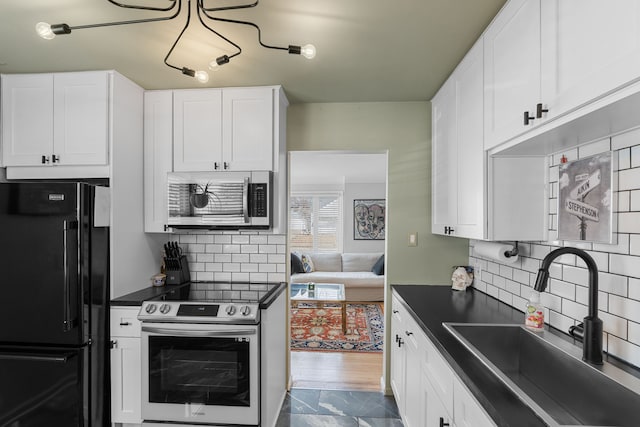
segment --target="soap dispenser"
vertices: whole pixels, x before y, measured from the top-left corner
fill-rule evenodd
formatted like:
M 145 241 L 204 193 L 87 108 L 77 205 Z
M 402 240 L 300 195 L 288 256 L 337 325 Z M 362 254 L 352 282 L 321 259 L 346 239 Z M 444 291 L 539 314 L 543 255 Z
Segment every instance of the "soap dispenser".
M 533 291 L 526 305 L 525 318 L 525 326 L 531 330 L 536 331 L 542 331 L 544 328 L 544 311 L 543 306 L 540 301 L 540 293 L 536 291 Z

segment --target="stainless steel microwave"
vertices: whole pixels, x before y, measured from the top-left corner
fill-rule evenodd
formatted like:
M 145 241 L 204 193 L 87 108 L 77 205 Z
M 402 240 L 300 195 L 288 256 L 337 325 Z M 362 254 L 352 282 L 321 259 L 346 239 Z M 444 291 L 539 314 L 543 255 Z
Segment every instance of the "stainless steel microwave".
M 200 229 L 270 229 L 272 224 L 272 179 L 272 171 L 255 171 L 251 172 L 202 172 L 168 173 L 168 226 L 175 228 Z

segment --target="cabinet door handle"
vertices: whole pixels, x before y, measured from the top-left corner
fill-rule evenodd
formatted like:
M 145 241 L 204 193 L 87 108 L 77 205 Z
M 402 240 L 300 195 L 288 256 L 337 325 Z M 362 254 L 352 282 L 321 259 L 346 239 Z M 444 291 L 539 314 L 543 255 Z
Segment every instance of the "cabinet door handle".
M 214 170 L 218 170 L 219 168 L 219 164 L 218 162 L 214 162 Z
M 534 116 L 530 116 L 528 111 L 525 111 L 523 116 L 524 118 L 524 125 L 526 126 L 530 124 L 530 121 L 532 121 L 536 118 Z
M 444 229 L 444 233 L 448 235 L 450 235 L 455 231 L 452 227 L 448 226 L 447 225 Z
M 404 342 L 399 336 L 397 342 L 398 343 L 398 347 L 401 348 L 401 347 L 404 343 Z
M 536 106 L 536 118 L 542 118 L 542 114 L 545 113 L 546 113 L 550 110 L 543 108 L 543 103 L 538 103 Z
M 109 345 L 110 343 L 110 349 L 118 348 L 117 347 L 117 340 L 110 340 Z
M 445 423 L 444 418 L 442 417 L 440 417 L 439 422 L 439 427 L 449 427 L 450 425 L 450 423 Z
M 48 159 L 50 158 L 44 155 L 43 154 L 41 160 L 42 164 L 48 164 L 50 160 Z
M 60 157 L 59 157 L 54 154 L 52 156 L 52 163 L 59 163 L 60 161 Z
M 223 162 L 223 165 L 225 170 L 229 169 L 230 164 L 227 162 Z
M 395 314 L 396 314 L 400 312 L 397 310 L 392 310 L 392 313 Z

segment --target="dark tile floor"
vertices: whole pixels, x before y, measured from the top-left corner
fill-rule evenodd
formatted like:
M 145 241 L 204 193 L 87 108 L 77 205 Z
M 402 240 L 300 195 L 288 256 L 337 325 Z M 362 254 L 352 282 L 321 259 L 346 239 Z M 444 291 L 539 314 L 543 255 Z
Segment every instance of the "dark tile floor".
M 381 393 L 373 392 L 343 391 L 300 389 L 293 389 L 286 396 L 276 427 L 403 427 L 394 398 L 390 396 L 385 396 Z

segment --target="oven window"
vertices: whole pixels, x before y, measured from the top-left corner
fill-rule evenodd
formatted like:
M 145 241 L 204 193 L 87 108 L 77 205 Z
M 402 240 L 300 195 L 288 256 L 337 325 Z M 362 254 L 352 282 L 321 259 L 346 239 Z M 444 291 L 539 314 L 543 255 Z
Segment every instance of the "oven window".
M 149 401 L 157 403 L 197 403 L 209 405 L 240 406 L 250 406 L 250 383 L 249 360 L 250 344 L 248 339 L 226 338 L 183 337 L 149 336 Z

